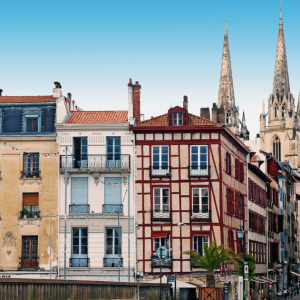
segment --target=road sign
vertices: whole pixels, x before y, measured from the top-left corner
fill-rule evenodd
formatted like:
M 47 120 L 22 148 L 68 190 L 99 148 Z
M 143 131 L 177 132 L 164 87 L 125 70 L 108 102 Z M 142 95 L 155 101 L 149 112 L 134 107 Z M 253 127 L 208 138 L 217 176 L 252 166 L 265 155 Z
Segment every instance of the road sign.
M 170 282 L 175 282 L 175 275 L 167 277 L 167 281 Z

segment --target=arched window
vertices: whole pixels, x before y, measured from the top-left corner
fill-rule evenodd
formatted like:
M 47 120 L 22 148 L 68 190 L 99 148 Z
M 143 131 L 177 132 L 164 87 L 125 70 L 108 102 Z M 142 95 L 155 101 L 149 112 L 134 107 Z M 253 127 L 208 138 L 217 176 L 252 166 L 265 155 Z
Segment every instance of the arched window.
M 227 124 L 231 124 L 232 122 L 232 116 L 231 111 L 228 111 L 226 115 L 226 122 Z
M 280 140 L 278 136 L 276 136 L 273 141 L 273 156 L 279 161 L 281 161 L 281 144 Z
M 277 105 L 275 107 L 275 118 L 278 118 L 279 114 L 279 109 Z
M 286 117 L 287 109 L 287 108 L 284 104 L 282 107 L 282 117 L 285 118 Z

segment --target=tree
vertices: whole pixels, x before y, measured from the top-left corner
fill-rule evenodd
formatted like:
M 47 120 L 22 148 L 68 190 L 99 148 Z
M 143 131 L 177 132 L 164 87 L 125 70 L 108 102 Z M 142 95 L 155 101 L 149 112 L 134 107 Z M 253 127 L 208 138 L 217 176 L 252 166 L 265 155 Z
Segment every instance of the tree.
M 255 276 L 256 264 L 255 260 L 251 254 L 245 253 L 245 261 L 249 262 L 248 263 L 249 277 L 249 282 L 251 282 L 253 277 Z M 239 276 L 243 276 L 244 275 L 243 260 L 243 255 L 242 253 L 237 257 L 238 265 L 237 272 Z
M 193 263 L 198 266 L 207 270 L 208 274 L 206 275 L 207 279 L 206 284 L 207 287 L 215 287 L 215 280 L 214 275 L 215 271 L 226 265 L 231 264 L 237 264 L 237 255 L 232 250 L 228 248 L 224 248 L 224 245 L 217 246 L 215 240 L 209 247 L 204 243 L 204 256 L 203 256 L 197 252 L 193 251 L 187 251 L 183 253 L 193 256 Z

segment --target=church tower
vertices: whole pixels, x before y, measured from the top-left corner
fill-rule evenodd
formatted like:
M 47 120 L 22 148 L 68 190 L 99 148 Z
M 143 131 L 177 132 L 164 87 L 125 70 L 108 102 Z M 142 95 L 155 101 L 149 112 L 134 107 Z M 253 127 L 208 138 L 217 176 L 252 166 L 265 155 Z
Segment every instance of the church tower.
M 226 19 L 225 28 L 225 32 L 224 39 L 222 60 L 220 80 L 219 88 L 218 101 L 218 108 L 223 107 L 225 112 L 225 123 L 236 135 L 240 135 L 239 126 L 240 121 L 239 120 L 239 111 L 235 104 L 235 100 L 233 82 L 231 63 L 228 35 L 227 22 Z
M 298 158 L 298 146 L 299 134 L 297 120 L 297 113 L 294 98 L 290 91 L 289 77 L 283 26 L 282 11 L 280 8 L 280 16 L 275 67 L 273 89 L 268 101 L 268 112 L 265 111 L 265 104 L 263 101 L 263 110 L 260 119 L 260 126 L 261 146 L 262 150 L 271 153 L 280 161 L 289 160 L 295 170 L 297 170 L 300 165 Z

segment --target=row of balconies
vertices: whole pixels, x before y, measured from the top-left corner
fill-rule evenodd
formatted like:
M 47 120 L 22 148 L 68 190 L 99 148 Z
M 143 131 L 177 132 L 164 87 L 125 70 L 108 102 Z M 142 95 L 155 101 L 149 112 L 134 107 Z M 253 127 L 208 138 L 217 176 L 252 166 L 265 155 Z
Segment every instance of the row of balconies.
M 69 259 L 69 266 L 72 267 L 90 267 L 90 258 L 75 258 L 73 257 Z M 123 265 L 123 258 L 110 258 L 104 257 L 103 260 L 103 267 L 122 267 Z

